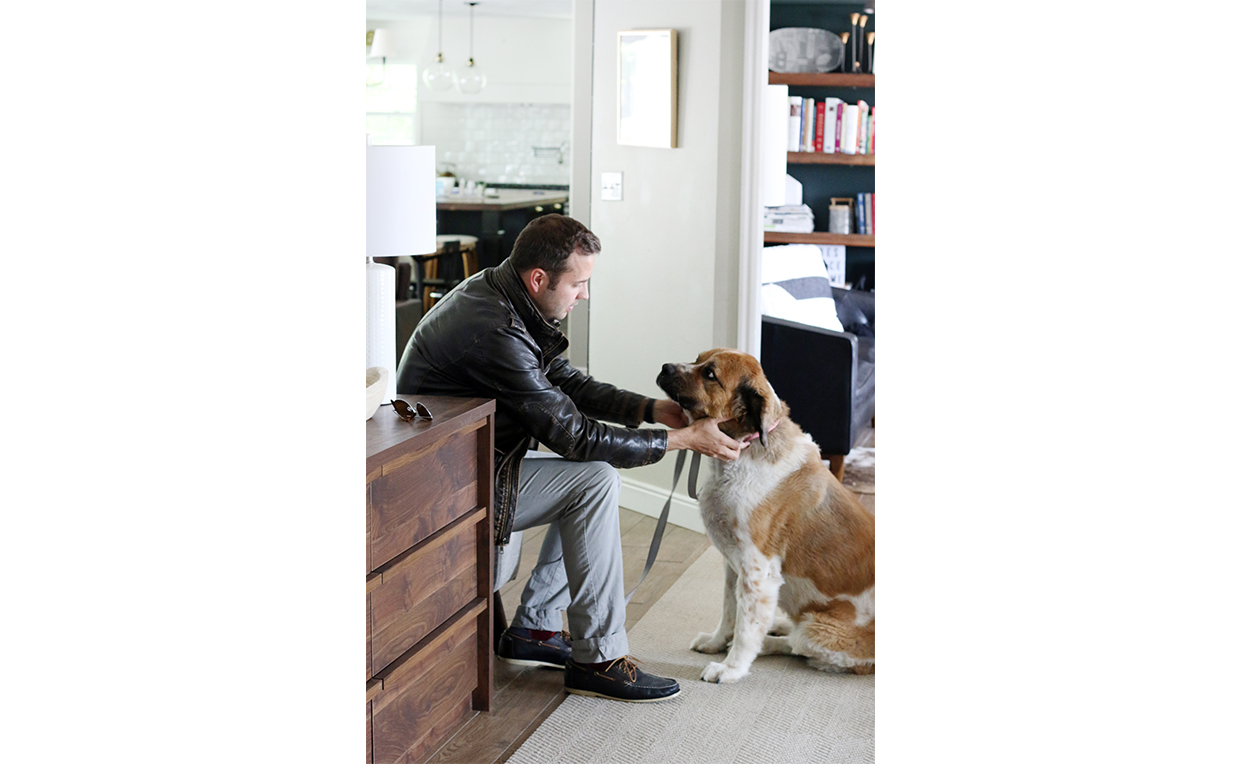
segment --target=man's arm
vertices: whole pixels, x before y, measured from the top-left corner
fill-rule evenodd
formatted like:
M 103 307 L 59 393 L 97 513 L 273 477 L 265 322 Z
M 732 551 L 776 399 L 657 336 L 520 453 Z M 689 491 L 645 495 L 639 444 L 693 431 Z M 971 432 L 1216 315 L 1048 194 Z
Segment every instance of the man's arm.
M 646 421 L 645 415 L 647 404 L 650 399 L 646 396 L 621 389 L 607 383 L 601 382 L 573 367 L 565 358 L 559 357 L 552 362 L 546 374 L 547 379 L 566 393 L 583 413 L 594 418 L 635 427 Z
M 605 461 L 619 468 L 640 466 L 657 461 L 666 453 L 668 436 L 665 430 L 612 426 L 599 421 L 579 407 L 567 390 L 542 372 L 539 348 L 522 330 L 502 326 L 475 339 L 459 369 L 470 378 L 471 384 L 496 398 L 497 406 L 534 438 L 564 458 L 579 461 Z M 589 389 L 599 398 L 587 394 L 585 399 L 610 410 L 632 408 L 634 424 L 640 422 L 645 397 L 596 382 L 578 372 L 560 378 L 574 391 Z
M 660 423 L 669 427 L 667 451 L 685 449 L 728 461 L 737 459 L 741 449 L 749 445 L 735 440 L 719 430 L 718 423 L 725 420 L 701 420 L 691 425 L 679 404 L 667 399 L 652 399 L 600 382 L 578 370 L 561 357 L 552 364 L 547 376 L 571 397 L 578 407 L 590 416 L 620 422 L 632 426 L 640 422 Z M 630 412 L 635 404 L 641 406 L 641 413 L 636 421 L 621 416 Z M 651 417 L 645 417 L 646 407 L 651 403 Z

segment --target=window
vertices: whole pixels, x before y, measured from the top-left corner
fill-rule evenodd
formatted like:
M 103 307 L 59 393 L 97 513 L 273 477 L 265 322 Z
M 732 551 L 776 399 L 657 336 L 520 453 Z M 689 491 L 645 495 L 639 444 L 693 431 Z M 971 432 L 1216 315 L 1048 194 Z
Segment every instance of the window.
M 417 106 L 417 91 L 418 73 L 417 66 L 412 64 L 395 64 L 367 63 L 367 83 L 383 80 L 379 84 L 366 86 L 366 133 L 370 136 L 372 145 L 418 145 Z

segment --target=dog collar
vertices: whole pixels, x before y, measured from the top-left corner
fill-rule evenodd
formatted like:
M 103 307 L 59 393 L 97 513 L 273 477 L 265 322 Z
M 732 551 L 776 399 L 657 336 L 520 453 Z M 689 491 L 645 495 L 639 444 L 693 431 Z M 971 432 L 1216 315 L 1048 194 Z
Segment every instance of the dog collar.
M 741 442 L 751 442 L 759 437 L 759 433 L 755 432 L 741 438 Z M 774 430 L 779 424 L 781 420 L 777 419 L 771 426 L 767 431 L 768 433 Z

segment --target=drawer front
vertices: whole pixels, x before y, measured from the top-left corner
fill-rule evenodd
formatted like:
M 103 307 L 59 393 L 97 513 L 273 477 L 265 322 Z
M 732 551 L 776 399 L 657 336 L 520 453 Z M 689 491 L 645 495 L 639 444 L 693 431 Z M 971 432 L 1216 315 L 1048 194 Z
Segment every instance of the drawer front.
M 368 508 L 370 536 L 370 564 L 372 570 L 380 567 L 459 517 L 479 506 L 478 483 L 478 428 L 452 435 L 409 457 L 396 460 L 383 466 L 381 475 L 370 483 Z
M 478 596 L 476 523 L 465 522 L 428 544 L 383 573 L 381 583 L 369 594 L 371 635 L 369 640 L 372 674 L 378 674 L 389 664 Z
M 475 617 L 461 620 L 447 639 L 415 656 L 384 682 L 384 688 L 372 702 L 372 747 L 374 763 L 416 762 L 426 757 L 455 726 L 471 714 L 471 694 L 477 683 L 477 634 Z

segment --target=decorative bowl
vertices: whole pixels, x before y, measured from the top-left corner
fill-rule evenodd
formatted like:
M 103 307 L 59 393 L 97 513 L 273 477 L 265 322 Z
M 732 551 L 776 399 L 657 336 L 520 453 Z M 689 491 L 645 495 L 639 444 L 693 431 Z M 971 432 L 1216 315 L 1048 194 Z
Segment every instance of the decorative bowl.
M 822 73 L 834 71 L 844 61 L 844 46 L 841 37 L 824 29 L 791 27 L 774 30 L 770 33 L 769 56 L 769 70 L 780 73 Z
M 372 418 L 381 404 L 386 391 L 389 373 L 387 369 L 380 367 L 371 367 L 366 370 L 366 403 L 367 409 L 366 420 Z

